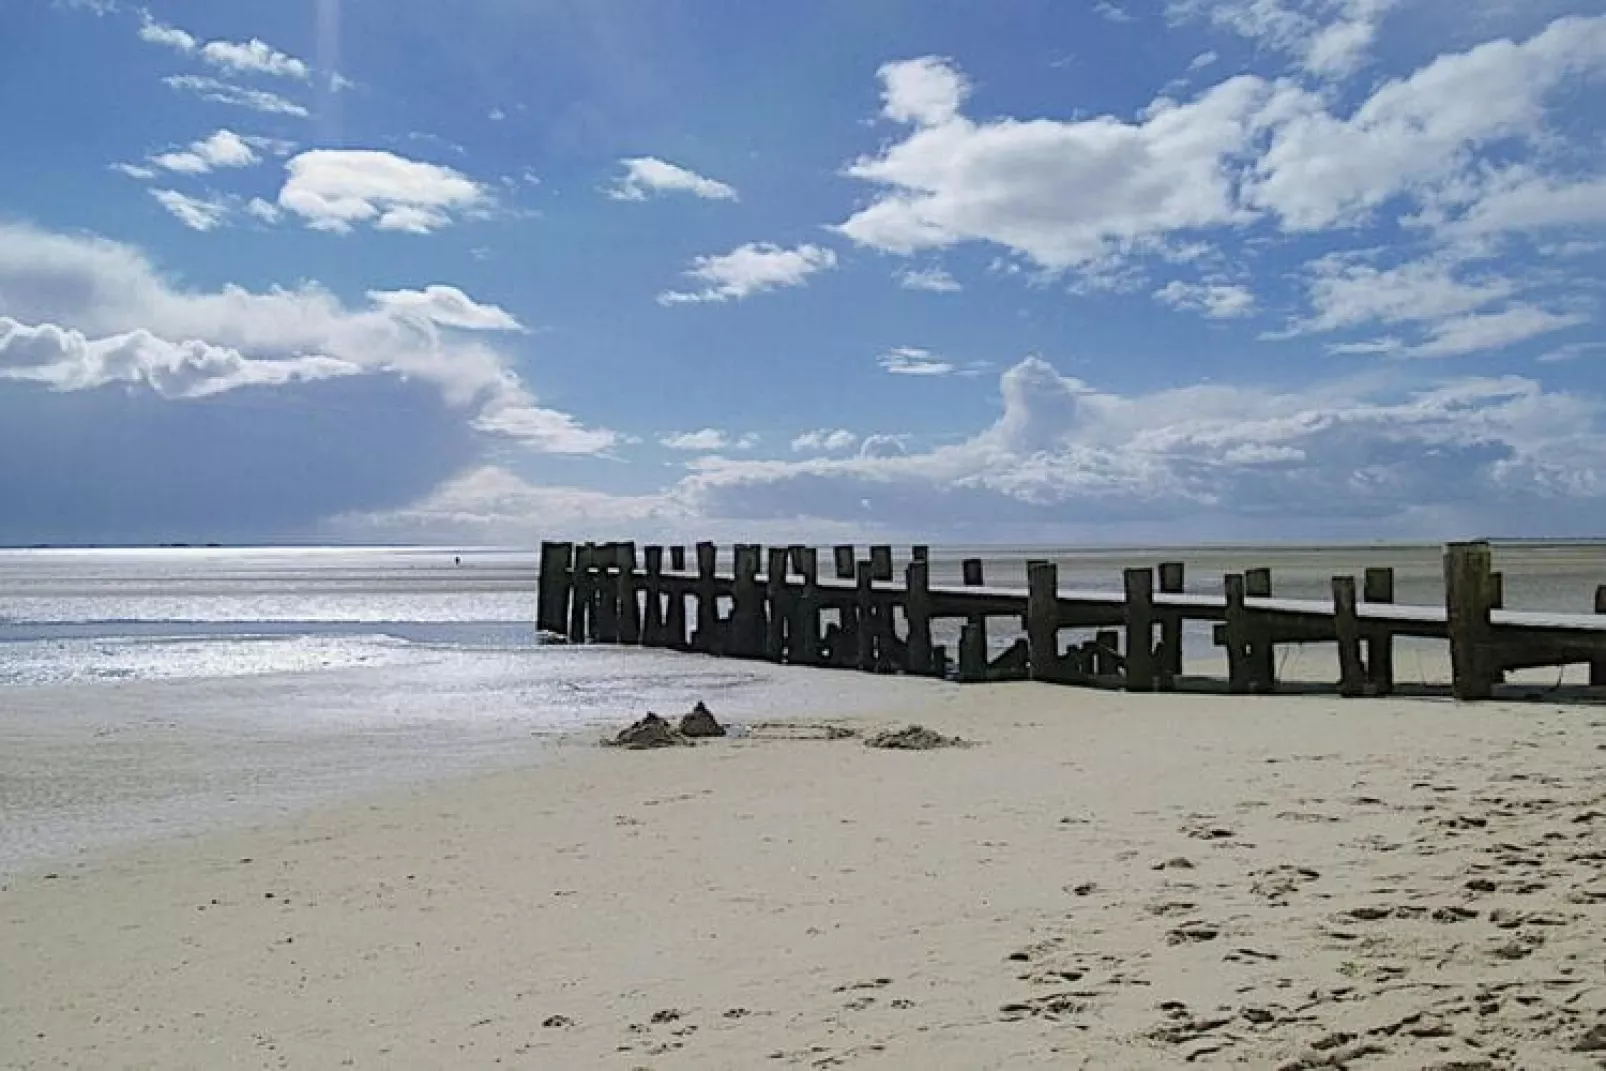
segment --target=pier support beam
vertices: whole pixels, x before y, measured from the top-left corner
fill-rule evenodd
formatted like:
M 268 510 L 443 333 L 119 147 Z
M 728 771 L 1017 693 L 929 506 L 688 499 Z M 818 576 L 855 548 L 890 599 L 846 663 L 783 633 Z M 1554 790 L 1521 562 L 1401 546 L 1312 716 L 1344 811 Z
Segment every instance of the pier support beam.
M 1035 561 L 1028 564 L 1028 599 L 1026 616 L 1029 672 L 1032 679 L 1038 681 L 1054 681 L 1064 677 L 1058 645 L 1059 614 L 1058 609 L 1058 572 L 1055 563 L 1044 561 Z
M 542 542 L 541 549 L 538 595 L 537 628 L 542 632 L 553 635 L 565 634 L 569 625 L 569 602 L 572 588 L 573 544 L 565 542 Z
M 641 623 L 641 643 L 645 646 L 659 647 L 664 645 L 664 624 L 662 575 L 664 560 L 664 548 L 660 546 L 648 546 L 643 551 L 645 575 L 643 583 L 643 613 Z
M 1276 683 L 1275 647 L 1269 620 L 1265 615 L 1249 617 L 1250 630 L 1248 636 L 1251 684 L 1252 689 L 1258 693 L 1269 694 L 1275 691 Z M 1246 598 L 1270 599 L 1273 594 L 1271 569 L 1262 567 L 1246 570 L 1244 576 Z
M 637 549 L 633 541 L 617 544 L 615 562 L 617 569 L 618 642 L 629 645 L 639 644 L 641 636 L 641 609 L 637 596 L 638 585 L 637 568 Z
M 789 548 L 773 547 L 768 550 L 766 566 L 766 579 L 767 617 L 764 648 L 765 657 L 774 662 L 783 661 L 787 639 L 787 624 L 790 618 L 789 598 L 786 587 L 790 554 Z
M 961 631 L 957 677 L 962 682 L 977 682 L 986 680 L 989 651 L 986 617 L 980 614 L 969 616 Z M 962 584 L 968 587 L 978 587 L 984 585 L 984 568 L 982 559 L 972 558 L 962 561 Z
M 923 557 L 916 557 L 906 566 L 906 590 L 905 613 L 908 631 L 907 640 L 907 672 L 913 675 L 931 675 L 933 668 L 933 658 L 931 624 L 931 601 L 929 587 L 929 561 Z
M 820 604 L 818 588 L 818 554 L 814 547 L 803 547 L 794 557 L 794 566 L 802 579 L 801 588 L 793 604 L 789 661 L 804 665 L 818 665 L 820 661 Z
M 1393 633 L 1385 626 L 1373 626 L 1366 630 L 1366 663 L 1368 683 L 1373 696 L 1386 696 L 1392 693 L 1394 685 Z M 1393 604 L 1395 596 L 1394 569 L 1385 567 L 1372 567 L 1365 570 L 1363 581 L 1363 601 L 1367 603 Z
M 1366 674 L 1361 651 L 1361 627 L 1357 612 L 1357 591 L 1355 579 L 1351 576 L 1334 576 L 1331 581 L 1334 611 L 1334 622 L 1340 671 L 1339 693 L 1345 697 L 1359 697 L 1366 693 Z
M 1224 576 L 1224 592 L 1225 600 L 1223 636 L 1227 653 L 1229 693 L 1246 695 L 1251 689 L 1248 632 L 1248 615 L 1245 605 L 1245 579 L 1242 573 L 1231 573 Z
M 1184 662 L 1183 643 L 1183 617 L 1179 611 L 1161 609 L 1157 611 L 1161 637 L 1156 666 L 1157 684 L 1161 690 L 1170 691 L 1175 687 L 1176 679 L 1182 675 Z M 1158 567 L 1159 590 L 1163 594 L 1182 594 L 1185 589 L 1185 564 L 1180 562 L 1167 562 Z
M 1155 686 L 1153 647 L 1154 606 L 1153 601 L 1154 574 L 1152 569 L 1144 568 L 1126 569 L 1124 574 L 1126 625 L 1126 683 L 1128 691 L 1153 691 Z
M 739 544 L 734 548 L 733 595 L 733 608 L 728 631 L 727 654 L 736 657 L 751 658 L 763 655 L 765 636 L 765 613 L 757 582 L 761 561 L 761 548 L 756 545 Z
M 723 649 L 724 644 L 720 635 L 721 627 L 718 611 L 718 591 L 716 579 L 717 547 L 711 542 L 699 542 L 696 546 L 698 577 L 696 592 L 696 625 L 692 638 L 691 647 L 698 652 L 716 653 Z
M 1444 555 L 1446 605 L 1452 669 L 1453 692 L 1457 699 L 1472 701 L 1490 698 L 1498 673 L 1492 641 L 1491 613 L 1493 594 L 1491 550 L 1487 542 L 1449 543 Z

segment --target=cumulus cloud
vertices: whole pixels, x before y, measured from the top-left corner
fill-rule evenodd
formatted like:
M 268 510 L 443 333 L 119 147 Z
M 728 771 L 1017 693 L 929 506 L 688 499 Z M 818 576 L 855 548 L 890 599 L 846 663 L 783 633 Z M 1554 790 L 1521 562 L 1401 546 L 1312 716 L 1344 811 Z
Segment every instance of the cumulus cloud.
M 811 275 L 835 267 L 838 259 L 832 250 L 807 243 L 791 249 L 768 243 L 747 243 L 726 254 L 696 257 L 686 275 L 696 281 L 707 285 L 696 291 L 668 291 L 659 295 L 658 302 L 665 305 L 740 300 L 771 289 L 804 286 Z
M 1348 116 L 1334 115 L 1320 96 L 1301 92 L 1282 93 L 1274 133 L 1247 182 L 1244 196 L 1251 205 L 1275 213 L 1287 230 L 1308 231 L 1355 224 L 1397 195 L 1454 197 L 1457 186 L 1476 183 L 1478 168 L 1473 151 L 1505 143 L 1514 149 L 1538 144 L 1546 135 L 1546 101 L 1563 86 L 1606 75 L 1606 17 L 1560 19 L 1526 42 L 1490 41 L 1465 52 L 1444 55 L 1409 76 L 1386 81 Z
M 173 89 L 193 94 L 205 100 L 230 106 L 245 108 L 265 114 L 307 118 L 310 114 L 306 107 L 271 92 L 240 86 L 211 77 L 192 75 L 176 75 L 163 78 L 164 83 Z
M 872 435 L 855 455 L 775 459 L 704 456 L 690 461 L 690 475 L 650 496 L 615 496 L 537 486 L 503 471 L 471 473 L 411 510 L 365 519 L 379 532 L 489 537 L 579 519 L 582 534 L 688 531 L 699 537 L 726 530 L 749 540 L 771 530 L 784 542 L 876 528 L 956 541 L 981 538 L 1093 539 L 1174 537 L 1179 525 L 1194 538 L 1254 538 L 1275 518 L 1282 532 L 1329 539 L 1335 532 L 1437 538 L 1456 530 L 1591 531 L 1606 515 L 1606 441 L 1599 404 L 1517 376 L 1450 379 L 1402 391 L 1376 375 L 1322 383 L 1294 390 L 1204 384 L 1122 396 L 1063 375 L 1041 359 L 1028 359 L 1005 371 L 998 384 L 1002 407 L 994 423 L 949 445 L 923 446 L 908 436 Z M 825 430 L 800 437 L 799 453 L 853 446 L 851 434 Z
M 701 175 L 682 167 L 654 157 L 638 157 L 621 160 L 627 173 L 608 189 L 608 195 L 615 200 L 630 201 L 643 201 L 658 193 L 684 192 L 708 200 L 738 200 L 737 191 L 730 185 Z
M 1155 292 L 1155 298 L 1165 304 L 1177 309 L 1197 312 L 1211 319 L 1230 319 L 1251 316 L 1256 310 L 1256 301 L 1253 293 L 1246 286 L 1231 284 L 1193 284 L 1175 280 Z
M 792 440 L 791 447 L 794 452 L 823 452 L 832 453 L 853 449 L 858 443 L 858 435 L 845 429 L 816 429 L 801 434 Z
M 0 315 L 0 379 L 38 382 L 58 391 L 86 390 L 121 383 L 147 386 L 161 396 L 171 398 L 199 398 L 244 387 L 269 386 L 358 374 L 363 370 L 348 362 L 316 355 L 266 360 L 251 360 L 235 350 L 195 340 L 172 343 L 143 329 L 93 340 L 77 331 L 52 324 L 27 325 Z
M 152 157 L 151 163 L 165 170 L 188 174 L 203 174 L 219 168 L 242 168 L 258 164 L 261 159 L 248 140 L 224 127 L 205 139 L 194 142 L 184 151 L 165 153 Z
M 138 367 L 189 370 L 201 365 L 215 369 L 208 382 L 233 386 L 265 382 L 266 373 L 292 372 L 301 380 L 312 370 L 427 383 L 479 430 L 543 452 L 598 453 L 610 449 L 619 438 L 611 431 L 586 427 L 567 414 L 543 407 L 504 354 L 487 339 L 522 329 L 513 315 L 446 285 L 372 293 L 364 306 L 349 306 L 315 283 L 256 292 L 232 285 L 213 292 L 182 288 L 167 280 L 143 254 L 130 246 L 98 239 L 54 234 L 25 226 L 0 224 L 0 310 L 18 325 L 47 326 L 82 337 L 81 353 L 117 352 L 126 363 L 130 345 L 142 355 Z M 91 385 L 92 378 L 55 377 L 60 390 Z
M 748 450 L 758 446 L 759 436 L 753 433 L 736 436 L 721 430 L 712 428 L 704 428 L 696 431 L 675 433 L 664 436 L 658 442 L 667 449 L 689 452 L 712 452 L 728 450 Z
M 219 40 L 203 42 L 183 29 L 159 22 L 146 11 L 139 33 L 140 40 L 198 57 L 210 65 L 231 73 L 264 75 L 306 81 L 310 75 L 310 68 L 304 61 L 278 50 L 255 38 L 242 42 Z
M 974 240 L 995 243 L 1022 254 L 1049 270 L 1088 265 L 1137 244 L 1183 230 L 1238 223 L 1249 217 L 1236 202 L 1233 160 L 1249 143 L 1271 90 L 1262 80 L 1246 76 L 1223 82 L 1188 104 L 1159 100 L 1135 123 L 1108 116 L 1082 120 L 972 120 L 960 114 L 968 83 L 945 59 L 926 57 L 882 66 L 885 117 L 914 127 L 905 139 L 851 164 L 847 173 L 882 188 L 882 196 L 839 226 L 840 231 L 859 244 L 903 255 Z
M 489 189 L 451 168 L 409 159 L 387 151 L 322 149 L 301 153 L 287 162 L 288 178 L 278 196 L 279 207 L 301 218 L 310 228 L 344 234 L 361 224 L 370 224 L 377 229 L 423 234 L 448 226 L 462 216 L 484 211 L 493 203 Z
M 227 201 L 222 199 L 193 197 L 172 189 L 151 189 L 150 194 L 164 208 L 188 228 L 205 233 L 215 229 L 226 221 L 230 213 L 230 207 Z

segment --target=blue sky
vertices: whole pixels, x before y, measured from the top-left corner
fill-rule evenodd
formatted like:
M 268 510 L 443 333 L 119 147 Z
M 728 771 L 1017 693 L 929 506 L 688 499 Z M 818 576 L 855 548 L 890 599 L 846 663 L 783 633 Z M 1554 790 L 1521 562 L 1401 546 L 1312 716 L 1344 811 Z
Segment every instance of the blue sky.
M 1600 534 L 1606 527 L 1606 437 L 1601 288 L 1606 271 L 1606 7 L 1602 0 L 1184 0 L 755 4 L 738 0 L 240 0 L 0 0 L 0 99 L 8 141 L 0 175 L 0 542 L 297 539 L 529 542 L 547 535 L 1098 542 Z

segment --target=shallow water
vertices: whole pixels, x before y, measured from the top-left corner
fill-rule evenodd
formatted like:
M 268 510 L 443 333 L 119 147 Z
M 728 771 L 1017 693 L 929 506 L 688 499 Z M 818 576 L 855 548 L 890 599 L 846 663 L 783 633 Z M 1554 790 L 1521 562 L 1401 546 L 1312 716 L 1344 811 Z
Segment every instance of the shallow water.
M 0 871 L 140 837 L 271 815 L 372 787 L 537 759 L 554 735 L 621 723 L 652 709 L 671 714 L 701 700 L 738 719 L 906 707 L 937 685 L 648 651 L 539 645 L 535 634 L 536 556 L 528 551 L 426 548 L 0 551 Z M 1438 603 L 1442 597 L 1438 546 L 1375 547 L 1052 550 L 1037 548 L 935 549 L 933 583 L 958 583 L 963 557 L 984 557 L 989 584 L 1024 587 L 1026 561 L 1045 557 L 1059 562 L 1062 587 L 1119 589 L 1123 567 L 1186 560 L 1190 590 L 1218 590 L 1223 572 L 1270 566 L 1278 595 L 1325 599 L 1332 575 L 1394 565 L 1399 602 Z M 1597 544 L 1497 547 L 1496 563 L 1506 574 L 1507 605 L 1516 609 L 1591 611 L 1595 585 L 1606 580 L 1606 550 Z M 1220 658 L 1203 626 L 1186 636 L 1190 663 Z M 996 626 L 992 640 L 1006 645 L 1016 634 Z

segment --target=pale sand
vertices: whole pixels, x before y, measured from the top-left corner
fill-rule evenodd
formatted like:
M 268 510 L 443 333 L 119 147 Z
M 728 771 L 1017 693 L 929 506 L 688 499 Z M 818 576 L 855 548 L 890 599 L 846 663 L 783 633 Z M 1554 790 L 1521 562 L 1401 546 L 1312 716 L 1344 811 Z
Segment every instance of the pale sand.
M 270 827 L 152 844 L 112 858 L 11 879 L 0 893 L 0 1060 L 10 1067 L 849 1068 L 1131 1068 L 1229 1064 L 1259 1068 L 1601 1068 L 1606 1044 L 1606 710 L 1581 706 L 1124 695 L 1028 686 L 928 687 L 918 721 L 978 742 L 973 748 L 914 753 L 869 750 L 857 740 L 783 739 L 779 733 L 658 752 L 620 752 L 573 740 L 546 766 L 415 790 Z M 902 725 L 908 710 L 856 725 Z

